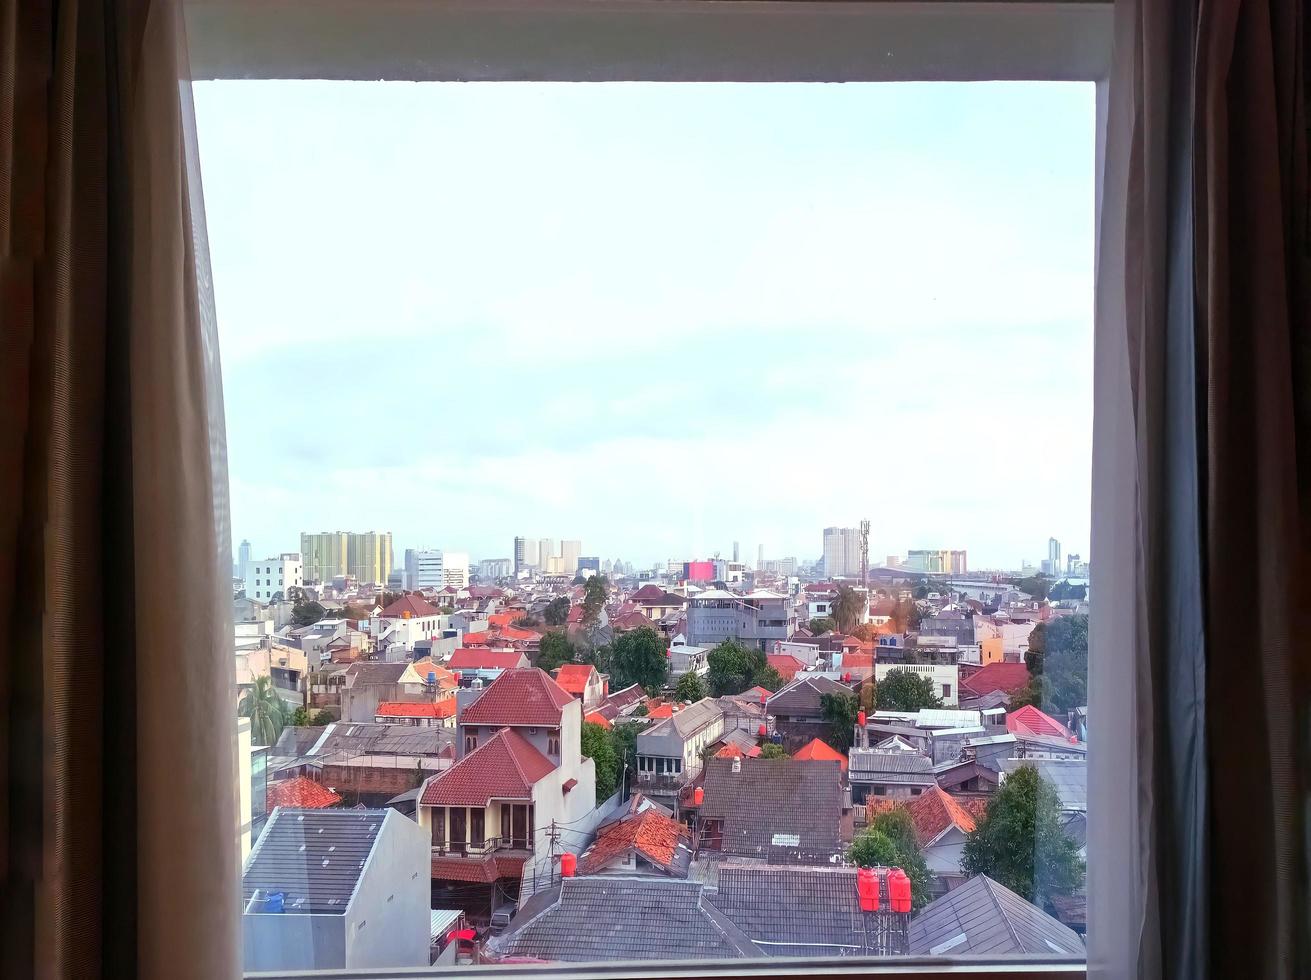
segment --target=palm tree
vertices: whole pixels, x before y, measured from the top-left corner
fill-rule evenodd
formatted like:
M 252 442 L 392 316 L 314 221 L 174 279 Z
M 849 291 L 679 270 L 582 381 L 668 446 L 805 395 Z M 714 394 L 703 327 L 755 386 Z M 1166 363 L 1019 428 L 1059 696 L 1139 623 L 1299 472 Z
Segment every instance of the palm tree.
M 281 701 L 268 676 L 255 677 L 254 686 L 245 692 L 238 706 L 238 715 L 251 719 L 251 735 L 253 743 L 259 745 L 272 745 L 276 742 L 285 723 L 284 711 Z
M 837 623 L 839 631 L 845 634 L 850 634 L 863 619 L 865 610 L 865 598 L 850 587 L 841 586 L 836 597 L 830 606 L 830 615 Z

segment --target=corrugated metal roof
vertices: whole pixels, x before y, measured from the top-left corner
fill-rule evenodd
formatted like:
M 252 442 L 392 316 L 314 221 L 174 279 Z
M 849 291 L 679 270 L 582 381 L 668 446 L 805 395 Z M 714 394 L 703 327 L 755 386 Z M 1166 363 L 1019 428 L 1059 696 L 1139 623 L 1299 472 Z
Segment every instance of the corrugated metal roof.
M 248 904 L 256 890 L 284 893 L 284 914 L 344 914 L 353 896 L 365 864 L 389 813 L 393 819 L 406 819 L 388 810 L 311 810 L 276 808 L 249 857 L 243 875 L 243 898 Z
M 1019 954 L 1040 955 L 1050 958 L 1086 956 L 1084 944 L 1077 933 L 987 876 L 979 875 L 927 905 L 910 923 L 909 949 L 910 955 L 980 955 Z

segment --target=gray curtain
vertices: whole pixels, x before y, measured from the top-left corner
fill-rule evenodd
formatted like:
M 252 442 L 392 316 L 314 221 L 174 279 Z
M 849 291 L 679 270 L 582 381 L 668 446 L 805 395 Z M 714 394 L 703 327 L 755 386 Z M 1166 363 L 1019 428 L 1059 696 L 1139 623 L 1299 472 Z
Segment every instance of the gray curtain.
M 1306 584 L 1311 445 L 1305 43 L 1303 0 L 1122 0 L 1117 5 L 1114 71 L 1110 82 L 1103 209 L 1098 261 L 1099 381 L 1099 401 L 1095 418 L 1094 537 L 1110 549 L 1094 556 L 1094 645 L 1109 656 L 1092 664 L 1090 703 L 1094 757 L 1089 794 L 1107 805 L 1090 813 L 1090 850 L 1130 847 L 1124 867 L 1093 863 L 1089 873 L 1090 966 L 1095 977 L 1305 977 L 1311 970 L 1306 954 L 1306 741 L 1311 653 Z
M 237 822 L 223 423 L 204 240 L 198 188 L 187 172 L 195 153 L 178 3 L 173 0 L 63 0 L 47 3 L 0 0 L 0 485 L 0 872 L 3 876 L 0 963 L 10 976 L 231 977 L 239 974 Z

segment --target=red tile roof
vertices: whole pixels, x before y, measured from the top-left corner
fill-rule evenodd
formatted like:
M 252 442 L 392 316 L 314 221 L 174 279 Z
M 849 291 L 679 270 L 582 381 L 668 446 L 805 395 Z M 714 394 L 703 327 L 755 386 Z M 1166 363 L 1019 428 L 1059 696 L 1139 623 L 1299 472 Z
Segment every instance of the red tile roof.
M 1013 734 L 1025 735 L 1052 736 L 1071 740 L 1073 736 L 1067 727 L 1032 705 L 1024 705 L 1023 707 L 1008 713 L 1006 723 L 1008 731 Z
M 493 638 L 492 633 L 485 631 L 480 632 L 469 632 L 464 634 L 461 640 L 463 647 L 488 646 Z
M 565 691 L 580 696 L 585 693 L 587 685 L 592 681 L 595 675 L 595 668 L 589 664 L 565 664 L 558 669 L 555 680 Z
M 431 806 L 486 806 L 491 799 L 531 800 L 533 785 L 557 767 L 522 736 L 512 729 L 503 729 L 447 770 L 431 778 L 425 785 L 420 797 L 420 804 Z
M 584 611 L 581 606 L 575 605 L 569 608 L 566 622 L 570 624 L 576 624 L 582 622 Z
M 629 630 L 648 627 L 653 629 L 656 623 L 640 611 L 631 611 L 615 617 L 610 620 L 610 625 L 613 630 Z
M 794 759 L 805 761 L 839 761 L 841 770 L 846 771 L 848 764 L 847 756 L 837 751 L 817 737 L 793 754 Z
M 921 847 L 927 846 L 952 825 L 967 833 L 974 831 L 976 826 L 974 817 L 965 806 L 938 786 L 907 802 L 906 807 L 914 825 L 918 842 Z
M 749 750 L 744 753 L 740 746 L 731 743 L 723 746 L 715 753 L 715 757 L 734 759 L 743 757 L 744 755 L 749 758 L 757 758 L 760 754 L 760 750 L 759 746 L 752 746 Z
M 455 651 L 447 665 L 453 670 L 504 669 L 520 667 L 526 659 L 520 651 L 493 651 L 482 649 L 468 649 L 462 648 Z
M 603 715 L 594 710 L 585 716 L 584 721 L 599 725 L 607 730 L 613 727 L 611 722 Z
M 407 594 L 396 600 L 379 613 L 381 618 L 404 618 L 406 612 L 410 613 L 410 618 L 432 617 L 440 615 L 439 610 L 418 596 Z
M 865 653 L 844 653 L 842 660 L 842 670 L 873 667 L 875 658 L 873 654 Z
M 495 855 L 487 855 L 481 858 L 436 856 L 431 858 L 430 874 L 432 879 L 489 884 L 505 878 L 520 878 L 526 858 Z
M 456 699 L 452 697 L 447 697 L 434 703 L 386 702 L 379 703 L 374 715 L 389 717 L 448 718 L 453 717 L 456 711 Z
M 640 588 L 630 596 L 632 601 L 639 602 L 647 601 L 652 602 L 659 600 L 665 595 L 665 591 L 659 586 L 653 584 L 649 584 Z
M 497 638 L 506 641 L 521 640 L 525 641 L 532 640 L 540 640 L 540 634 L 534 631 L 507 626 L 499 629 Z
M 341 796 L 303 775 L 290 779 L 270 783 L 267 788 L 266 805 L 266 812 L 271 812 L 277 806 L 304 808 L 326 808 L 341 802 Z
M 1019 692 L 1029 684 L 1030 676 L 1027 666 L 1022 663 L 999 662 L 985 665 L 960 683 L 961 693 L 970 693 L 980 696 L 996 691 L 1012 694 Z
M 771 654 L 766 657 L 768 665 L 774 668 L 785 682 L 791 680 L 795 674 L 806 666 L 804 662 L 790 654 Z
M 584 874 L 593 874 L 606 868 L 616 860 L 634 849 L 648 860 L 665 867 L 672 865 L 680 839 L 690 846 L 690 833 L 684 825 L 653 810 L 648 810 L 638 815 L 627 817 L 602 828 L 598 833 L 595 841 L 584 854 L 579 864 L 579 871 Z
M 542 670 L 535 668 L 506 669 L 461 715 L 462 725 L 529 726 L 556 727 L 560 725 L 563 708 L 573 702 L 574 698 Z
M 488 622 L 491 627 L 509 627 L 514 621 L 524 614 L 520 611 L 508 611 L 506 612 L 494 613 L 488 616 Z

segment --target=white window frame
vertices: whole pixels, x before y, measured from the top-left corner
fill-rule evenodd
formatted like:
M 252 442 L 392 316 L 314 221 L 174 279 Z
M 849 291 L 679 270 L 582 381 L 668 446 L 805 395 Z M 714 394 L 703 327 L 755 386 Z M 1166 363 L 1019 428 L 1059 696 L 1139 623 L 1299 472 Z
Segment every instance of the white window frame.
M 1096 201 L 1099 232 L 1112 28 L 1110 0 L 1037 0 L 1030 2 L 847 0 L 373 0 L 185 0 L 190 64 L 194 80 L 291 78 L 434 81 L 929 81 L 1034 80 L 1096 82 Z M 901 974 L 925 978 L 995 977 L 1068 978 L 1086 976 L 1085 965 L 1009 957 L 950 962 L 935 957 L 900 959 L 741 960 L 721 963 L 614 964 L 591 968 L 563 964 L 517 968 L 479 967 L 478 977 L 701 977 Z M 1125 354 L 1123 341 L 1097 319 L 1095 400 L 1117 406 L 1104 414 L 1093 452 L 1104 462 L 1132 459 L 1132 434 L 1121 425 L 1128 392 L 1116 372 Z M 1126 646 L 1112 643 L 1115 602 L 1103 595 L 1093 627 L 1094 664 L 1124 660 Z M 1124 553 L 1095 512 L 1091 545 L 1099 584 L 1115 581 L 1105 556 Z M 1096 766 L 1131 772 L 1131 743 L 1104 731 Z M 401 972 L 408 977 L 459 971 L 431 968 Z M 347 970 L 338 977 L 364 976 Z

